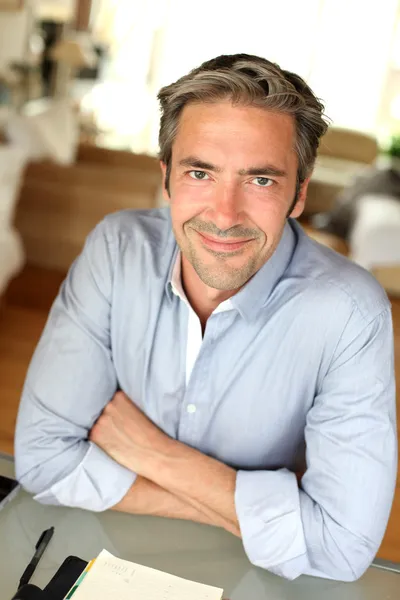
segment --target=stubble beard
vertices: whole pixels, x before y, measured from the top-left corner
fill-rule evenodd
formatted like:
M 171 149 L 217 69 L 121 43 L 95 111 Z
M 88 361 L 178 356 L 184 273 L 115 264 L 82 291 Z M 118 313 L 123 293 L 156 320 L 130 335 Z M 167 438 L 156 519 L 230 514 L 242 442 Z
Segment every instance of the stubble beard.
M 238 256 L 244 251 L 240 249 L 229 253 L 219 252 L 209 249 L 205 249 L 214 259 L 214 264 L 211 266 L 206 264 L 199 256 L 192 242 L 188 240 L 187 252 L 183 252 L 190 263 L 203 283 L 211 288 L 223 291 L 237 290 L 245 285 L 250 278 L 258 271 L 260 258 L 258 255 L 251 256 L 241 268 L 234 268 L 229 266 L 229 257 Z

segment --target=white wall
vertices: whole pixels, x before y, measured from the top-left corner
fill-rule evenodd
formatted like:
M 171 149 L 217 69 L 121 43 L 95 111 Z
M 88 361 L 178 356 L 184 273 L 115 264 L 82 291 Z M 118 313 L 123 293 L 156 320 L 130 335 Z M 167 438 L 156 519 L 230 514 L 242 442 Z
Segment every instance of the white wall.
M 64 22 L 72 20 L 74 16 L 75 12 L 76 0 L 38 0 L 38 14 L 42 19 L 46 19 Z
M 74 16 L 76 0 L 25 0 L 26 8 L 20 11 L 11 12 L 7 11 L 0 11 L 0 70 L 11 61 L 18 61 L 24 58 L 27 50 L 27 37 L 31 27 L 32 20 L 35 18 L 46 19 L 65 22 L 71 20 Z
M 26 52 L 27 36 L 30 25 L 30 11 L 28 7 L 22 10 L 14 12 L 0 12 L 0 69 L 4 68 L 10 61 L 18 61 L 24 58 Z

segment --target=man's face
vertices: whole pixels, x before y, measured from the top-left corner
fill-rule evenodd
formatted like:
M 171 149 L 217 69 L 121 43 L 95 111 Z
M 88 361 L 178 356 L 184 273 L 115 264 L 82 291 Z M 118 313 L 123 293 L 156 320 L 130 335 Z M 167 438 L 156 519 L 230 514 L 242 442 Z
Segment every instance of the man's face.
M 182 112 L 177 133 L 173 146 L 170 180 L 170 198 L 165 190 L 165 198 L 170 202 L 172 223 L 175 236 L 184 258 L 190 263 L 200 278 L 207 286 L 220 290 L 239 290 L 272 255 L 280 240 L 289 210 L 295 196 L 298 161 L 294 150 L 295 126 L 293 118 L 289 115 L 274 113 L 258 107 L 233 106 L 229 101 L 212 104 L 188 104 Z M 297 204 L 290 215 L 297 218 L 303 210 L 307 185 L 307 181 L 302 185 Z M 165 178 L 166 166 L 160 163 Z

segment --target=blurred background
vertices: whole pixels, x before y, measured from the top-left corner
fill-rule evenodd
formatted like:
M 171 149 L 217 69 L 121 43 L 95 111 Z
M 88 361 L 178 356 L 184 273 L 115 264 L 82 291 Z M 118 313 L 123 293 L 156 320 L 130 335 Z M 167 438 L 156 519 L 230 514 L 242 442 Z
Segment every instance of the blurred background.
M 203 0 L 195 5 L 183 0 L 0 0 L 0 451 L 12 453 L 15 418 L 27 366 L 53 300 L 72 260 L 78 255 L 87 234 L 105 214 L 125 208 L 151 208 L 162 205 L 157 147 L 159 112 L 156 96 L 160 86 L 170 83 L 213 56 L 242 52 L 260 55 L 302 76 L 325 104 L 332 126 L 322 141 L 301 222 L 310 236 L 370 270 L 386 289 L 392 300 L 396 351 L 396 371 L 400 382 L 400 0 L 248 0 L 242 5 L 226 0 Z M 400 562 L 400 490 L 379 556 Z

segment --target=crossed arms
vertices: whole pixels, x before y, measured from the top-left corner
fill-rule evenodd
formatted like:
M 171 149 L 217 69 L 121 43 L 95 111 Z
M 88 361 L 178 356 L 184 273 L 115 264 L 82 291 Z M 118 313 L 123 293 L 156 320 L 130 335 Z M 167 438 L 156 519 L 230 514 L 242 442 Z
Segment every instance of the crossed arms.
M 236 471 L 222 463 L 207 456 L 167 436 L 146 417 L 130 400 L 123 392 L 118 392 L 107 406 L 90 432 L 90 440 L 95 443 L 120 464 L 134 472 L 139 476 L 124 498 L 113 508 L 126 512 L 188 519 L 222 527 L 240 537 L 240 531 L 235 509 L 234 498 Z
M 70 505 L 97 511 L 112 508 L 134 513 L 146 513 L 190 519 L 222 527 L 241 537 L 247 554 L 252 563 L 292 580 L 303 573 L 347 581 L 357 579 L 372 562 L 384 534 L 392 501 L 396 476 L 396 448 L 393 365 L 390 311 L 386 310 L 370 323 L 351 322 L 351 338 L 338 345 L 337 356 L 308 415 L 305 433 L 307 448 L 307 469 L 299 487 L 295 474 L 283 468 L 276 471 L 237 471 L 165 435 L 123 394 L 115 394 L 118 384 L 110 346 L 110 309 L 114 258 L 109 235 L 105 238 L 103 224 L 92 233 L 81 256 L 71 270 L 52 309 L 49 319 L 30 366 L 25 384 L 17 423 L 15 451 L 17 478 L 42 503 Z M 358 373 L 357 394 L 353 394 L 354 372 Z

